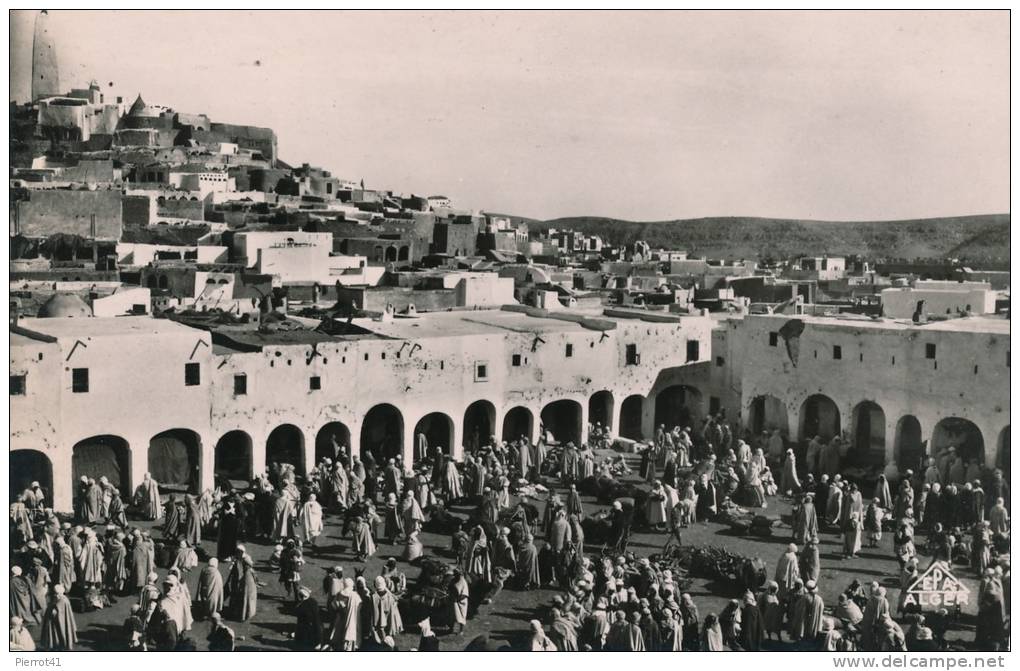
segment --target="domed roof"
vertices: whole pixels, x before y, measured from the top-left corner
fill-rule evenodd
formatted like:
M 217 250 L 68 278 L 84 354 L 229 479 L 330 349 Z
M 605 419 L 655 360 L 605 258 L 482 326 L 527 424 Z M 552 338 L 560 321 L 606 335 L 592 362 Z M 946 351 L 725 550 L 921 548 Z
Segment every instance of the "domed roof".
M 41 318 L 54 318 L 93 317 L 92 309 L 77 294 L 61 294 L 57 293 L 50 298 L 40 307 L 37 316 Z

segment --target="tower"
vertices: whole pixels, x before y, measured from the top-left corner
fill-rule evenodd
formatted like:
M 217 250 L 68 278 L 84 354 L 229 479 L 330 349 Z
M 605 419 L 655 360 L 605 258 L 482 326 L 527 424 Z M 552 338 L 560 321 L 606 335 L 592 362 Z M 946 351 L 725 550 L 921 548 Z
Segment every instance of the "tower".
M 56 49 L 48 24 L 48 14 L 47 10 L 41 10 L 37 16 L 35 22 L 33 43 L 32 80 L 31 92 L 33 102 L 44 97 L 61 94 Z

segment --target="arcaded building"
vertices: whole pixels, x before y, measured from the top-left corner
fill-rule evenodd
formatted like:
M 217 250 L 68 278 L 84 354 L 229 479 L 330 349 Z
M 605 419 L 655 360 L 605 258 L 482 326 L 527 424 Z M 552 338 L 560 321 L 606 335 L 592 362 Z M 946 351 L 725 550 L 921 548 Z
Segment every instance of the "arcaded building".
M 713 323 L 709 317 L 662 315 L 623 311 L 559 312 L 517 307 L 352 320 L 358 335 L 334 336 L 310 329 L 267 331 L 244 329 L 205 330 L 151 317 L 98 318 L 61 316 L 23 320 L 11 329 L 11 493 L 36 479 L 53 492 L 55 510 L 70 511 L 75 483 L 81 476 L 105 477 L 129 493 L 148 471 L 168 488 L 195 491 L 212 486 L 215 476 L 244 480 L 273 462 L 288 462 L 305 472 L 340 443 L 359 453 L 368 450 L 383 458 L 400 454 L 412 461 L 418 433 L 460 458 L 464 448 L 492 436 L 503 439 L 536 438 L 541 423 L 561 441 L 585 442 L 589 421 L 607 423 L 624 436 L 650 435 L 657 418 L 695 415 L 701 411 L 701 394 L 693 388 L 693 372 L 709 362 Z

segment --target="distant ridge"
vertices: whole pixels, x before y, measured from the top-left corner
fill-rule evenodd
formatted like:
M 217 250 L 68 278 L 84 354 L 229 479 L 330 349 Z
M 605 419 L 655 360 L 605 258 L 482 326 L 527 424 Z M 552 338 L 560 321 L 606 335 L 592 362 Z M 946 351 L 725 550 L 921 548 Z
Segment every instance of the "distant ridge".
M 529 224 L 532 231 L 544 231 L 550 228 L 569 228 L 597 235 L 614 244 L 627 244 L 643 239 L 654 247 L 683 249 L 700 256 L 732 258 L 736 257 L 757 258 L 767 256 L 782 258 L 823 253 L 847 255 L 858 254 L 873 258 L 904 259 L 927 258 L 957 258 L 977 263 L 999 265 L 1009 262 L 1009 213 L 892 221 L 841 222 L 749 217 L 714 217 L 652 222 L 637 222 L 592 216 L 568 217 L 542 221 L 507 215 Z

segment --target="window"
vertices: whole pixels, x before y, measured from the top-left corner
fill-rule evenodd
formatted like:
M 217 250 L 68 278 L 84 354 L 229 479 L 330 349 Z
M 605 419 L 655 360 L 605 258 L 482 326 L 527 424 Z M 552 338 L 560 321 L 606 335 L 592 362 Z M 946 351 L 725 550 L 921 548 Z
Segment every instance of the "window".
M 721 403 L 719 397 L 710 396 L 709 401 L 709 414 L 714 415 L 718 414 L 721 409 Z
M 245 374 L 234 375 L 234 396 L 246 395 L 247 391 L 247 379 Z
M 200 364 L 196 363 L 187 363 L 185 366 L 185 386 L 196 386 L 200 384 Z
M 778 342 L 779 336 L 778 332 L 769 332 L 769 345 L 773 347 L 778 346 Z
M 10 383 L 10 395 L 25 395 L 26 391 L 26 375 L 12 375 L 9 377 Z
M 628 344 L 626 347 L 626 365 L 640 365 L 640 356 L 637 351 L 637 347 L 636 344 Z
M 936 344 L 932 343 L 927 343 L 925 346 L 925 353 L 926 359 L 936 359 Z
M 515 354 L 513 355 L 512 356 L 512 366 L 517 367 L 521 366 L 521 355 L 519 354 Z
M 725 361 L 724 357 L 718 355 L 715 359 L 715 364 L 717 367 L 721 367 L 725 365 Z
M 565 357 L 570 359 L 573 355 L 573 345 L 568 343 L 565 347 Z
M 475 381 L 488 381 L 488 376 L 487 363 L 481 362 L 475 363 Z
M 76 368 L 72 370 L 72 393 L 87 393 L 89 390 L 89 369 L 85 368 Z
M 313 391 L 321 389 L 321 380 L 320 376 L 311 376 L 309 379 L 309 389 Z
M 686 362 L 695 361 L 699 359 L 699 340 L 688 340 L 686 344 Z
M 842 359 L 842 350 L 840 345 L 834 345 L 833 348 L 833 359 L 838 360 Z

